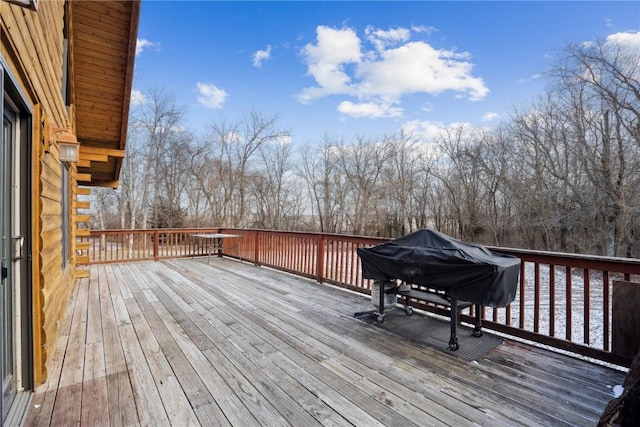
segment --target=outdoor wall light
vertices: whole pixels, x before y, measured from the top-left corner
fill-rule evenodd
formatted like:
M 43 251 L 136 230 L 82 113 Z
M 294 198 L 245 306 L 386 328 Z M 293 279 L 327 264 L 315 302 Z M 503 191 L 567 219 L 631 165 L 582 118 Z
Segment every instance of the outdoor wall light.
M 78 162 L 79 156 L 79 147 L 80 145 L 76 137 L 72 132 L 70 126 L 66 128 L 51 128 L 51 139 L 56 141 L 58 144 L 60 161 L 65 162 Z

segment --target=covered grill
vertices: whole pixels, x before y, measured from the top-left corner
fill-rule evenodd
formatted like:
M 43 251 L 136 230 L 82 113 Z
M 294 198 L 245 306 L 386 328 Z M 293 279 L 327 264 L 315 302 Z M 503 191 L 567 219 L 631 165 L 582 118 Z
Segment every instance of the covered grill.
M 480 306 L 504 307 L 513 301 L 516 293 L 521 262 L 519 258 L 490 251 L 483 246 L 464 242 L 430 229 L 423 229 L 405 236 L 371 247 L 358 249 L 357 253 L 361 260 L 363 278 L 380 281 L 380 301 L 383 301 L 383 293 L 393 293 L 405 296 L 407 304 L 407 314 L 411 314 L 409 298 L 416 298 L 451 307 L 451 324 L 452 334 L 449 346 L 454 350 L 458 348 L 456 334 L 457 310 L 475 304 L 476 308 L 476 327 L 473 334 L 480 337 Z M 381 303 L 377 313 L 379 322 L 384 318 L 384 305 Z M 398 281 L 403 282 L 403 286 L 396 286 Z M 416 290 L 418 286 L 429 290 Z

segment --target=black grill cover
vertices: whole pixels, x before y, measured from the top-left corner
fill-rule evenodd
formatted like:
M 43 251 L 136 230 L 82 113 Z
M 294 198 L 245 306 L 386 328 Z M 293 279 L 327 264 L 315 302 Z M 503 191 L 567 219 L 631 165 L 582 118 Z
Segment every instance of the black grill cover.
M 425 229 L 372 247 L 356 249 L 361 260 L 363 278 L 381 281 L 397 279 L 410 283 L 444 291 L 450 296 L 473 303 L 496 307 L 504 307 L 514 300 L 517 288 L 521 260 L 516 257 L 493 252 L 480 245 L 466 243 L 431 229 Z

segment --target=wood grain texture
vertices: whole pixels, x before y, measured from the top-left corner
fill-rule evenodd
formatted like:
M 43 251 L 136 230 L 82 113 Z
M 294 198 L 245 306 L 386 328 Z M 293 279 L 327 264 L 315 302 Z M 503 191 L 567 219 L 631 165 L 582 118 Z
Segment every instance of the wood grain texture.
M 54 425 L 57 420 L 84 425 L 222 425 L 369 426 L 384 425 L 501 426 L 525 425 L 593 426 L 611 397 L 611 387 L 622 382 L 625 373 L 509 340 L 479 360 L 471 363 L 355 319 L 352 314 L 371 304 L 368 297 L 222 257 L 209 263 L 203 258 L 91 266 L 91 279 L 78 282 L 56 349 L 66 349 L 65 357 L 54 365 L 61 382 L 50 381 L 39 389 L 34 398 L 42 406 L 30 412 L 26 425 Z
M 33 320 L 33 370 L 36 384 L 41 384 L 55 363 L 52 358 L 56 351 L 57 326 L 67 307 L 67 299 L 75 282 L 76 246 L 75 238 L 76 222 L 89 220 L 87 216 L 76 216 L 76 208 L 85 208 L 84 204 L 74 206 L 78 179 L 91 183 L 91 163 L 84 166 L 79 174 L 75 165 L 70 168 L 71 213 L 70 224 L 71 243 L 69 265 L 63 266 L 61 255 L 61 167 L 57 143 L 49 144 L 49 126 L 64 127 L 69 123 L 76 133 L 80 129 L 88 136 L 77 134 L 86 150 L 87 141 L 100 141 L 113 149 L 122 150 L 124 146 L 140 1 L 67 2 L 63 0 L 39 1 L 36 12 L 4 1 L 0 3 L 0 52 L 10 71 L 11 83 L 17 85 L 25 103 L 33 107 L 33 123 L 31 171 L 32 212 L 33 282 L 32 294 Z M 103 157 L 102 182 L 112 186 L 119 173 L 120 153 L 111 152 L 117 159 Z M 66 58 L 71 96 L 66 103 L 61 95 Z M 69 28 L 68 57 L 64 55 L 64 27 Z M 80 110 L 72 104 L 79 100 Z M 85 263 L 87 258 L 79 258 L 79 263 Z
M 640 283 L 621 281 L 615 281 L 613 284 L 613 298 L 612 305 L 613 309 L 612 322 L 612 349 L 614 353 L 618 354 L 631 359 L 640 351 Z

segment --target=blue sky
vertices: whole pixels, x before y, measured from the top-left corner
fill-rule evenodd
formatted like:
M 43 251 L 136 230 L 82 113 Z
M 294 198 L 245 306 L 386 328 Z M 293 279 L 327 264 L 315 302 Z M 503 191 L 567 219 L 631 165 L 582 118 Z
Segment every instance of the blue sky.
M 427 134 L 454 123 L 468 123 L 473 126 L 493 126 L 506 119 L 513 108 L 525 105 L 543 93 L 546 82 L 541 76 L 554 62 L 554 56 L 569 43 L 581 43 L 618 35 L 640 44 L 640 1 L 538 1 L 532 2 L 432 1 L 323 1 L 234 1 L 172 1 L 142 0 L 132 102 L 143 102 L 150 89 L 168 90 L 185 109 L 184 127 L 201 136 L 210 122 L 223 118 L 232 122 L 252 111 L 279 116 L 279 126 L 291 130 L 293 142 L 318 142 L 324 134 L 350 139 L 356 136 L 376 136 L 403 128 Z

